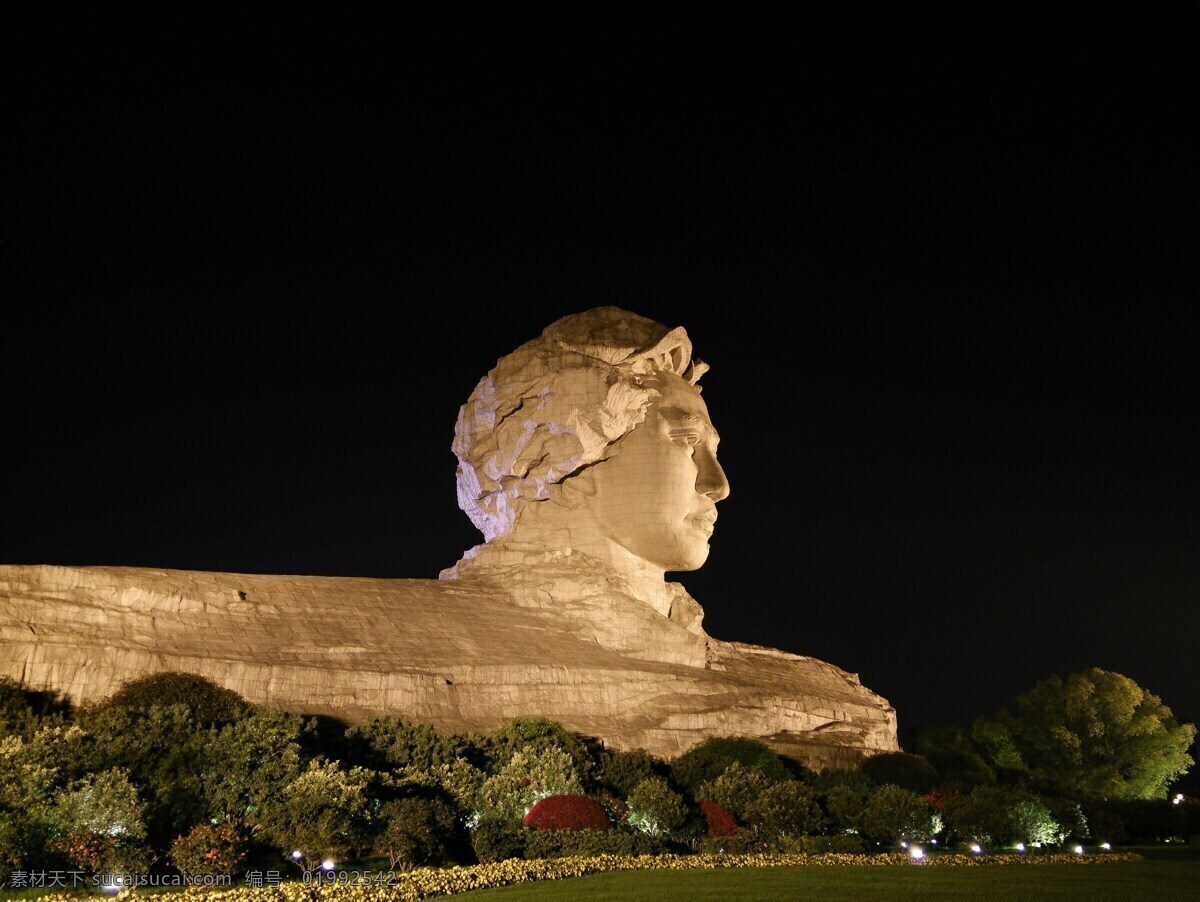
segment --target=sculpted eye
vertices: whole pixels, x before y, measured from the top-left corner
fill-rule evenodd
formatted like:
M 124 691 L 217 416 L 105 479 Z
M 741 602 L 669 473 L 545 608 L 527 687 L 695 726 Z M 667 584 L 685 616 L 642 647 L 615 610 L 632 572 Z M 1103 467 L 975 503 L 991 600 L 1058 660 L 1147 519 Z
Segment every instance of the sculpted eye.
M 678 444 L 693 448 L 700 443 L 700 435 L 695 433 L 676 434 L 672 439 Z

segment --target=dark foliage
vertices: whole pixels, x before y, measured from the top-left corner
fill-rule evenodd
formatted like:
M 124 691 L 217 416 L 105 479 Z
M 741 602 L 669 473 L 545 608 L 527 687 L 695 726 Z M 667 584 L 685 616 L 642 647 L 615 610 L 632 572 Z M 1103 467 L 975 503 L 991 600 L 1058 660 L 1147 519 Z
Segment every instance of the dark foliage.
M 186 706 L 194 722 L 201 725 L 219 724 L 234 720 L 250 706 L 237 693 L 221 687 L 204 677 L 184 672 L 169 671 L 125 682 L 112 696 L 95 705 L 97 710 L 116 708 L 145 710 L 153 705 L 164 706 L 176 704 Z
M 777 753 L 758 740 L 733 738 L 711 738 L 699 744 L 674 761 L 671 766 L 672 776 L 676 783 L 694 795 L 703 783 L 718 779 L 732 763 L 759 768 L 770 781 L 779 781 L 791 779 L 791 774 Z
M 872 756 L 862 763 L 861 771 L 877 785 L 894 785 L 919 794 L 928 794 L 938 782 L 938 773 L 928 760 L 921 756 L 900 752 Z

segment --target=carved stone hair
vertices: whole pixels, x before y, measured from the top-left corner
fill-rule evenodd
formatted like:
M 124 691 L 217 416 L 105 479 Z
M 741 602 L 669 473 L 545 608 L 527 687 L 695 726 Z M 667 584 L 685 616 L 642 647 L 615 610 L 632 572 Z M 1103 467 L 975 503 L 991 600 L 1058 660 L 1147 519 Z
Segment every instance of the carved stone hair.
M 459 505 L 488 540 L 511 533 L 523 508 L 530 503 L 558 500 L 564 481 L 605 458 L 610 446 L 641 423 L 657 394 L 651 384 L 654 373 L 670 372 L 694 384 L 709 367 L 691 359 L 692 345 L 683 327 L 673 329 L 616 307 L 601 307 L 560 319 L 546 328 L 541 335 L 500 360 L 479 383 L 458 415 L 452 449 L 458 458 L 457 485 Z

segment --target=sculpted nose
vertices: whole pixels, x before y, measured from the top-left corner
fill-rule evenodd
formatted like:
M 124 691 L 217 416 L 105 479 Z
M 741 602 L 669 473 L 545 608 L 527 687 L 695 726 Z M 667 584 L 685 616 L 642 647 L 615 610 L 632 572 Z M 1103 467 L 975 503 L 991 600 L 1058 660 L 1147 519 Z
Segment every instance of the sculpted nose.
M 715 502 L 719 502 L 728 497 L 730 489 L 725 472 L 713 454 L 705 454 L 697 475 L 697 491 L 709 497 Z

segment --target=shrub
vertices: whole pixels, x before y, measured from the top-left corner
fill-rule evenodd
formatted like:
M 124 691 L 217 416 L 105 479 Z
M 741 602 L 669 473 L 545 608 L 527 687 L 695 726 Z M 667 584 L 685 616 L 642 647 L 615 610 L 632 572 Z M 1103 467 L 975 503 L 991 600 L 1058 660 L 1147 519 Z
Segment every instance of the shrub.
M 236 719 L 249 708 L 249 704 L 237 693 L 219 686 L 210 680 L 194 674 L 171 671 L 127 681 L 111 696 L 96 705 L 94 711 L 117 707 L 145 710 L 152 706 L 185 705 L 197 723 L 204 725 L 228 722 Z
M 862 820 L 869 792 L 852 784 L 845 783 L 834 785 L 827 790 L 824 801 L 826 810 L 834 826 L 843 831 L 862 832 Z
M 29 853 L 27 846 L 27 826 L 21 821 L 16 813 L 0 811 L 0 883 L 5 882 L 13 870 L 17 869 L 22 865 Z
M 493 768 L 501 768 L 507 764 L 515 753 L 533 755 L 552 749 L 566 753 L 572 763 L 575 774 L 581 784 L 588 781 L 596 769 L 601 753 L 598 743 L 568 730 L 558 723 L 544 718 L 515 718 L 506 721 L 482 741 L 481 747 Z
M 525 853 L 525 841 L 526 831 L 510 823 L 499 823 L 486 821 L 481 823 L 472 831 L 471 842 L 474 851 L 480 863 L 492 863 L 522 857 Z
M 326 857 L 337 856 L 357 848 L 365 841 L 368 827 L 368 798 L 369 772 L 362 768 L 342 769 L 334 762 L 314 761 L 310 762 L 309 768 L 284 788 L 280 801 L 263 812 L 262 817 L 264 831 L 269 839 L 282 849 L 298 849 L 303 854 L 299 862 L 306 872 L 311 871 Z
M 376 850 L 388 856 L 391 869 L 409 870 L 418 864 L 435 863 L 443 858 L 447 843 L 453 833 L 455 825 L 454 813 L 450 806 L 440 799 L 414 798 L 403 798 L 384 803 L 379 816 L 384 826 L 376 841 Z
M 478 793 L 478 804 L 485 820 L 518 822 L 539 799 L 554 795 L 573 795 L 581 793 L 582 786 L 572 759 L 566 752 L 556 747 L 549 746 L 529 752 L 516 752 L 501 771 L 484 782 Z
M 1050 809 L 1040 800 L 1028 798 L 1016 802 L 1008 810 L 1006 816 L 1011 839 L 1021 841 L 1033 847 L 1061 843 L 1066 834 L 1052 815 Z
M 573 856 L 588 856 L 603 855 L 632 856 L 658 854 L 663 851 L 662 843 L 649 836 L 617 830 L 584 830 L 564 831 L 526 830 L 524 856 L 529 859 L 546 859 Z
M 805 836 L 801 838 L 801 849 L 806 854 L 823 854 L 828 853 L 851 854 L 859 854 L 863 852 L 863 845 L 862 840 L 858 835 L 843 834 L 839 835 L 819 836 Z
M 246 837 L 236 824 L 227 822 L 217 825 L 205 824 L 197 825 L 186 835 L 177 837 L 170 848 L 170 860 L 173 866 L 189 879 L 204 875 L 224 874 L 231 875 L 240 872 L 246 856 Z
M 797 781 L 787 781 L 769 785 L 743 807 L 741 812 L 743 819 L 756 834 L 768 838 L 780 836 L 796 836 L 818 832 L 824 827 L 825 819 L 811 788 Z
M 925 841 L 932 837 L 934 830 L 933 813 L 914 793 L 896 786 L 888 785 L 879 788 L 869 796 L 862 814 L 862 828 L 867 837 L 878 842 Z
M 607 813 L 602 805 L 593 799 L 580 795 L 554 795 L 539 800 L 524 817 L 524 825 L 536 830 L 607 830 L 610 826 Z
M 623 798 L 627 798 L 637 785 L 644 781 L 666 773 L 666 767 L 663 762 L 642 750 L 624 751 L 604 749 L 602 753 L 598 779 L 601 784 Z
M 897 752 L 873 756 L 865 760 L 861 766 L 862 772 L 878 785 L 895 785 L 920 795 L 928 794 L 938 782 L 938 773 L 925 757 L 901 752 Z
M 746 767 L 757 767 L 769 781 L 774 782 L 790 779 L 791 775 L 779 755 L 763 743 L 752 739 L 730 738 L 711 738 L 697 745 L 675 760 L 671 766 L 672 776 L 677 783 L 693 794 L 698 792 L 702 784 L 717 779 L 734 762 Z
M 346 731 L 345 738 L 352 747 L 356 745 L 361 748 L 360 756 L 376 769 L 392 768 L 397 769 L 411 767 L 426 770 L 442 765 L 450 765 L 458 756 L 460 744 L 456 738 L 442 733 L 431 725 L 414 723 L 399 718 L 377 717 Z
M 705 828 L 703 836 L 706 838 L 734 836 L 738 831 L 737 820 L 730 811 L 716 802 L 701 800 L 698 804 L 705 821 Z
M 705 783 L 700 787 L 697 796 L 716 803 L 731 811 L 744 822 L 746 809 L 756 801 L 771 783 L 759 768 L 734 762 L 716 779 Z
M 663 778 L 652 777 L 637 784 L 629 795 L 628 804 L 629 808 L 628 823 L 639 831 L 655 836 L 660 836 L 677 830 L 683 826 L 687 818 L 687 809 L 682 795 L 673 791 Z

